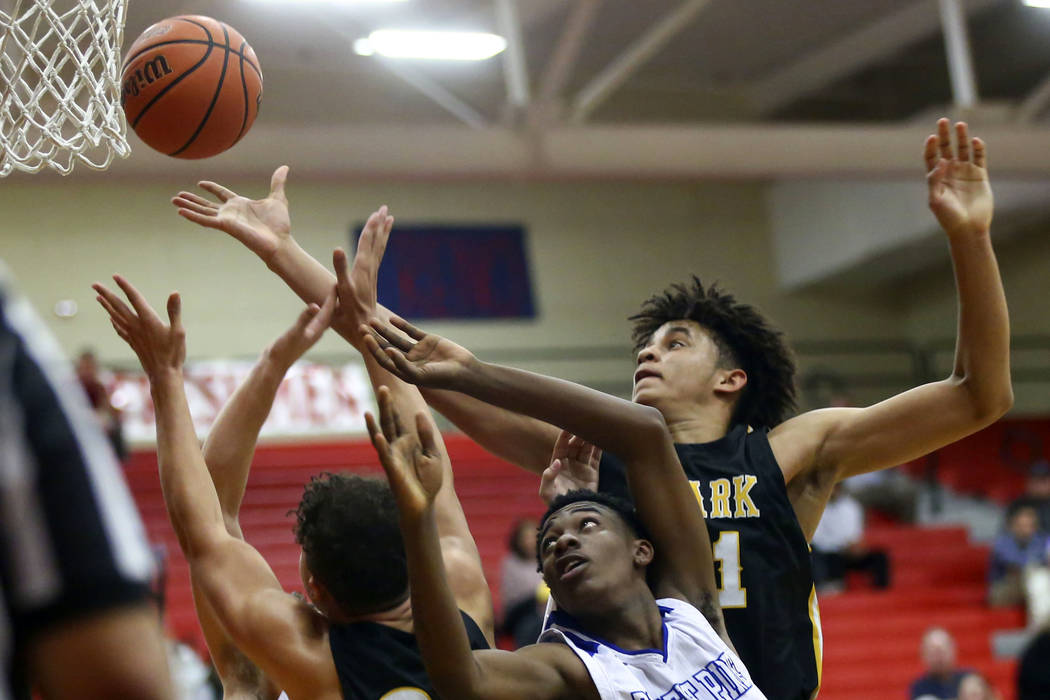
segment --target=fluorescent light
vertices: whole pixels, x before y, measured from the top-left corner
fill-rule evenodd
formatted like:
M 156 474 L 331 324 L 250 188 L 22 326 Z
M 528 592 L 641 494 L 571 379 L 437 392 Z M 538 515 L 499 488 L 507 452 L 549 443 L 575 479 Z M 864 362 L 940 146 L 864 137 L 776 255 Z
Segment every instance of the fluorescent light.
M 354 51 L 360 55 L 368 56 L 376 53 L 385 57 L 442 60 L 477 61 L 487 59 L 503 51 L 507 44 L 505 37 L 489 33 L 398 30 L 385 29 L 373 31 L 367 38 L 357 39 L 353 45 Z
M 304 5 L 308 4 L 321 5 L 350 6 L 366 4 L 370 4 L 403 2 L 406 0 L 249 0 L 256 3 L 275 5 L 279 4 L 294 5 Z
M 1031 7 L 1050 9 L 1050 0 L 1023 0 L 1024 4 Z

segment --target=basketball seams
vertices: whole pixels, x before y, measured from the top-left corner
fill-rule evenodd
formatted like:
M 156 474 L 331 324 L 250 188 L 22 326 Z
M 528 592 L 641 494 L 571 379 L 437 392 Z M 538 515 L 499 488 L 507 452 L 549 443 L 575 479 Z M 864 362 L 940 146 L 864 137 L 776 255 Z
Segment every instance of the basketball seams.
M 224 51 L 223 67 L 218 79 L 216 89 L 211 102 L 204 116 L 195 131 L 187 142 L 180 148 L 167 155 L 177 156 L 191 146 L 203 130 L 209 119 L 221 94 L 225 78 L 229 63 L 230 51 L 230 44 L 228 27 L 224 23 L 220 23 L 224 34 L 225 41 L 223 45 Z
M 246 60 L 241 52 L 240 74 L 244 104 L 242 123 L 241 129 L 235 138 L 230 147 L 236 144 L 243 136 L 247 128 L 249 112 L 249 104 L 248 89 L 244 67 Z M 246 47 L 248 42 L 244 41 L 241 48 Z
M 200 39 L 177 39 L 173 40 L 151 44 L 126 59 L 121 71 L 126 71 L 132 62 L 148 52 L 161 47 L 182 44 L 196 44 L 204 46 L 217 46 L 211 41 Z M 235 50 L 229 47 L 229 51 L 239 56 L 245 62 L 262 78 L 261 69 L 241 50 Z M 243 46 L 248 47 L 248 43 L 245 41 Z
M 159 100 L 187 77 L 207 62 L 216 44 L 211 43 L 201 59 L 193 66 L 175 78 L 151 99 L 136 116 L 132 122 L 132 128 L 135 128 L 149 109 L 155 105 Z
M 135 42 L 121 69 L 129 100 L 124 106 L 132 127 L 152 147 L 169 156 L 184 158 L 206 157 L 227 150 L 240 141 L 254 122 L 258 109 L 252 105 L 254 91 L 256 104 L 262 92 L 262 74 L 251 46 L 233 27 L 209 17 L 180 16 L 170 18 L 143 33 Z M 159 76 L 169 80 L 131 119 L 129 109 L 141 104 L 142 98 L 131 81 L 139 81 L 143 90 L 147 81 L 156 88 Z M 195 61 L 192 66 L 174 74 L 167 66 L 174 58 L 176 71 L 188 60 Z M 242 110 L 240 127 L 230 142 L 231 131 L 236 128 L 237 108 Z M 172 117 L 168 104 L 175 105 L 182 117 Z M 240 69 L 239 90 L 236 79 L 229 71 Z M 194 46 L 205 48 L 194 60 Z M 192 123 L 193 114 L 202 114 L 197 124 Z M 223 51 L 221 68 L 216 50 Z M 255 74 L 249 79 L 246 63 Z M 240 60 L 231 60 L 232 53 Z M 195 129 L 187 139 L 189 129 Z M 216 150 L 223 142 L 228 144 Z

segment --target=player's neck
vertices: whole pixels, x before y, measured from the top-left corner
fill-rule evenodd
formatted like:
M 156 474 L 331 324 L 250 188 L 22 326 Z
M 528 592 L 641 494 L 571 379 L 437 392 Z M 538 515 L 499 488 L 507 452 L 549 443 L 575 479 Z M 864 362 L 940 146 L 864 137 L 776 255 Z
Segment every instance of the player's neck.
M 367 614 L 344 616 L 346 618 L 338 621 L 343 623 L 372 622 L 385 625 L 411 633 L 412 629 L 412 619 L 411 598 L 406 598 L 403 602 L 387 610 Z
M 612 644 L 621 649 L 632 651 L 647 649 L 660 649 L 663 645 L 663 631 L 662 616 L 648 587 L 617 602 L 614 609 L 603 611 L 603 614 L 582 616 L 577 618 L 587 634 Z
M 675 443 L 685 444 L 710 442 L 720 439 L 726 435 L 729 428 L 731 415 L 724 407 L 717 405 L 701 406 L 693 405 L 686 407 L 675 407 L 665 410 L 661 409 L 670 432 Z

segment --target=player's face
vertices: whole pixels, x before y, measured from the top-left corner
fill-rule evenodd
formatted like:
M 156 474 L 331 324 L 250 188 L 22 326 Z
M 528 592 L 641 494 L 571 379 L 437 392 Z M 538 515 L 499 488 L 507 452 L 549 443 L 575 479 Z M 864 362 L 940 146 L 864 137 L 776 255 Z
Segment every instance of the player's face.
M 663 410 L 682 403 L 701 403 L 712 395 L 718 371 L 719 355 L 717 346 L 704 328 L 694 321 L 681 320 L 665 323 L 655 332 L 647 345 L 638 354 L 634 378 L 633 401 Z
M 553 515 L 546 521 L 540 542 L 543 577 L 559 607 L 570 614 L 591 613 L 600 612 L 604 604 L 627 587 L 635 577 L 641 576 L 643 583 L 645 561 L 640 564 L 636 553 L 638 540 L 616 512 L 600 504 L 585 501 L 570 504 Z

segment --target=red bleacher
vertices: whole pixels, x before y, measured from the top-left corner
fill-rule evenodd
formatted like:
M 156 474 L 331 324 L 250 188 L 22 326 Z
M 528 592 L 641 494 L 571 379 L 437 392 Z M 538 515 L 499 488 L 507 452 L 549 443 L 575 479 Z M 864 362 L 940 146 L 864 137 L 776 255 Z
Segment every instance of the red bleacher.
M 923 672 L 919 659 L 920 640 L 925 630 L 934 625 L 946 627 L 957 640 L 959 665 L 982 671 L 1003 695 L 1003 700 L 1013 700 L 1015 693 L 1015 662 L 995 660 L 992 653 L 992 634 L 997 630 L 1017 629 L 1025 624 L 1021 610 L 991 610 L 984 606 L 988 547 L 970 545 L 965 528 L 925 528 L 883 525 L 869 529 L 865 541 L 888 550 L 893 568 L 892 589 L 882 592 L 859 590 L 820 599 L 825 648 L 822 700 L 883 700 L 887 698 L 907 698 L 908 685 Z
M 983 605 L 987 548 L 970 545 L 962 528 L 927 529 L 880 525 L 869 531 L 869 542 L 889 549 L 894 570 L 893 588 L 889 592 L 857 591 L 821 600 L 825 647 L 822 700 L 880 700 L 906 697 L 908 683 L 920 674 L 918 650 L 921 633 L 934 623 L 948 628 L 958 640 L 960 663 L 986 673 L 1008 700 L 1013 700 L 1013 664 L 992 659 L 990 637 L 994 630 L 1021 627 L 1024 621 L 1019 611 L 989 611 Z M 373 450 L 365 439 L 351 442 L 266 446 L 257 450 L 240 519 L 247 539 L 262 552 L 288 590 L 301 590 L 297 569 L 298 551 L 291 532 L 292 518 L 286 513 L 297 505 L 305 480 L 319 472 L 346 469 L 368 473 L 379 473 Z M 486 576 L 494 588 L 498 583 L 499 561 L 504 552 L 507 533 L 516 517 L 541 514 L 543 507 L 536 496 L 537 478 L 492 457 L 463 436 L 451 435 L 445 438 L 456 469 L 456 487 L 482 556 Z M 174 634 L 204 649 L 190 597 L 187 569 L 166 516 L 156 472 L 156 458 L 153 452 L 137 452 L 131 458 L 126 472 L 152 541 L 166 543 L 169 554 L 168 621 Z

